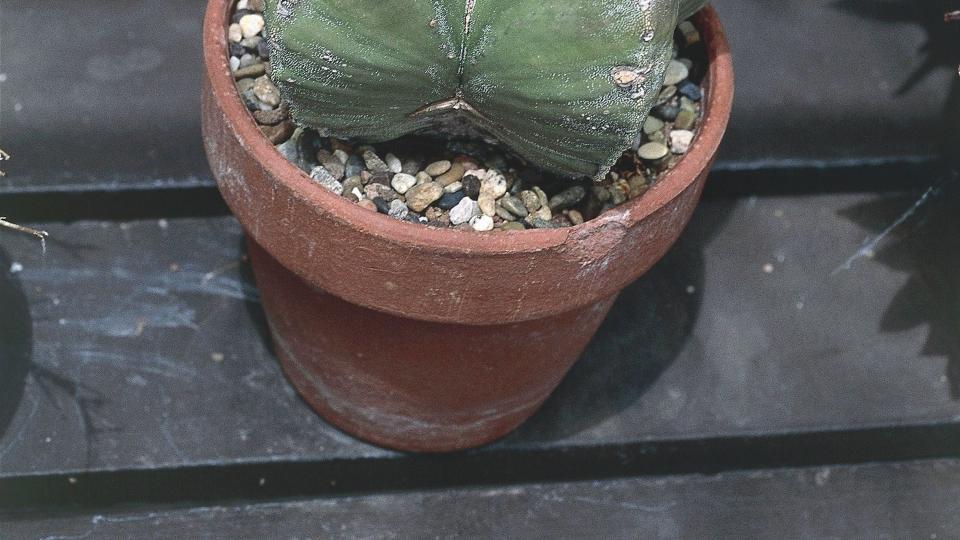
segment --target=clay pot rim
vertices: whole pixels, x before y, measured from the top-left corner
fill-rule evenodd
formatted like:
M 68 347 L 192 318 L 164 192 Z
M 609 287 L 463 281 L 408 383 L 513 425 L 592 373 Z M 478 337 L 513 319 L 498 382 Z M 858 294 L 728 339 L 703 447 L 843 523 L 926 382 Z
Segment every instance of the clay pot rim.
M 726 128 L 733 101 L 733 69 L 729 48 L 713 6 L 706 6 L 694 18 L 706 46 L 708 65 L 700 126 L 687 153 L 643 195 L 606 211 L 596 218 L 579 225 L 555 229 L 537 229 L 483 233 L 409 223 L 367 210 L 313 182 L 306 173 L 285 159 L 260 131 L 236 89 L 228 61 L 227 33 L 234 0 L 209 0 L 204 22 L 204 61 L 208 78 L 226 117 L 230 118 L 240 143 L 263 167 L 269 174 L 306 204 L 323 208 L 326 215 L 366 234 L 380 237 L 400 245 L 426 248 L 436 253 L 469 251 L 478 254 L 496 254 L 540 251 L 565 244 L 570 236 L 581 237 L 599 232 L 606 223 L 613 221 L 629 228 L 642 221 L 683 193 L 711 163 Z

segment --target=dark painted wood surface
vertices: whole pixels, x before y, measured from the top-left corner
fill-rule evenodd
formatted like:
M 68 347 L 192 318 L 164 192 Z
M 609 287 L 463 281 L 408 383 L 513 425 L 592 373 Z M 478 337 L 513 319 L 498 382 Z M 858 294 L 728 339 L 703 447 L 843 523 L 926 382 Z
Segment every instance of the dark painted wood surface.
M 202 152 L 199 125 L 199 31 L 204 3 L 198 0 L 103 2 L 40 0 L 28 2 L 4 2 L 0 10 L 2 93 L 0 104 L 0 143 L 15 158 L 5 166 L 10 176 L 0 179 L 0 194 L 45 191 L 151 190 L 213 185 Z M 942 12 L 957 7 L 948 1 L 803 0 L 784 3 L 753 0 L 718 0 L 714 1 L 729 32 L 738 76 L 735 109 L 718 167 L 736 169 L 837 166 L 890 161 L 912 163 L 941 150 L 945 126 L 952 125 L 943 112 L 958 99 L 956 82 L 952 82 L 960 31 L 942 24 Z
M 529 449 L 588 447 L 808 432 L 816 433 L 931 424 L 953 431 L 960 409 L 956 395 L 955 313 L 937 307 L 940 299 L 956 293 L 951 277 L 956 261 L 955 237 L 958 199 L 952 182 L 940 190 L 899 196 L 845 195 L 778 198 L 714 199 L 703 204 L 684 238 L 660 265 L 624 293 L 607 322 L 572 373 L 538 415 L 517 433 L 478 454 Z M 28 475 L 196 465 L 403 457 L 360 443 L 324 424 L 297 398 L 283 378 L 270 351 L 255 290 L 243 261 L 240 230 L 231 218 L 40 224 L 52 233 L 46 255 L 31 238 L 3 235 L 3 268 L 4 326 L 11 335 L 2 362 L 16 377 L 5 380 L 4 409 L 0 410 L 0 479 Z
M 239 504 L 189 508 L 166 507 L 68 515 L 24 515 L 0 517 L 0 526 L 9 538 L 73 539 L 78 538 L 285 538 L 602 538 L 606 539 L 669 538 L 954 538 L 960 524 L 960 463 L 954 460 L 803 469 L 627 479 L 596 482 L 521 485 L 411 493 L 390 493 L 332 499 L 297 500 L 263 504 Z

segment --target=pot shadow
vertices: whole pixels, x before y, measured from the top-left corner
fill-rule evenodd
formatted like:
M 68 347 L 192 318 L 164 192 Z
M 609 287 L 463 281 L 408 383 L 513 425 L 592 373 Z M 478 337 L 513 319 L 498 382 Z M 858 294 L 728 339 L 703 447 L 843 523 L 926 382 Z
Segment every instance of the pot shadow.
M 663 259 L 646 274 L 624 289 L 605 320 L 579 360 L 539 411 L 506 440 L 515 443 L 548 442 L 568 438 L 591 428 L 631 407 L 675 360 L 688 341 L 701 306 L 705 269 L 704 248 L 732 211 L 735 201 L 718 199 L 699 208 L 687 229 Z
M 241 255 L 242 262 L 239 267 L 239 276 L 242 283 L 247 284 L 258 293 L 256 298 L 248 298 L 243 301 L 249 318 L 266 350 L 275 358 L 272 336 L 266 317 L 265 312 L 259 298 L 259 292 L 248 253 L 248 240 L 245 231 L 239 237 L 238 251 Z
M 7 252 L 0 246 L 0 441 L 3 439 L 16 414 L 24 394 L 28 375 L 31 369 L 32 347 L 32 322 L 28 302 L 21 283 L 16 274 L 10 271 L 12 260 Z

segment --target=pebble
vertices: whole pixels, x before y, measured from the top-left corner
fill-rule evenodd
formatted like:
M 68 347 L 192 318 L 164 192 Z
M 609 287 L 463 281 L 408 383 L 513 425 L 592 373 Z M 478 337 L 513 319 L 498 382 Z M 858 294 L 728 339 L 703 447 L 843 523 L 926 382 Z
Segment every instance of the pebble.
M 499 201 L 498 201 L 495 207 L 495 214 L 504 220 L 509 221 L 514 221 L 518 218 L 516 216 L 502 206 Z
M 551 198 L 548 205 L 551 210 L 563 210 L 574 206 L 580 202 L 586 195 L 586 189 L 582 186 L 578 185 L 569 188 L 559 193 Z
M 372 200 L 364 198 L 359 201 L 358 205 L 369 210 L 376 212 L 379 210 L 376 205 Z
M 256 79 L 253 86 L 253 92 L 261 102 L 270 106 L 275 107 L 280 105 L 281 99 L 280 92 L 267 75 L 265 75 Z
M 401 168 L 401 172 L 413 175 L 417 175 L 420 170 L 420 162 L 416 160 L 409 160 L 404 161 Z
M 538 198 L 539 203 L 541 207 L 548 207 L 548 198 L 545 192 L 538 186 L 533 186 L 532 190 Z
M 437 181 L 413 186 L 406 194 L 407 204 L 412 211 L 421 212 L 443 195 L 443 187 Z
M 342 162 L 331 153 L 325 149 L 321 149 L 316 152 L 315 156 L 318 162 L 325 167 L 332 176 L 339 181 L 343 179 L 345 175 L 345 168 Z
M 685 154 L 689 149 L 694 137 L 694 132 L 687 130 L 673 130 L 670 134 L 670 148 L 673 153 L 678 154 Z
M 237 69 L 234 73 L 235 79 L 253 78 L 263 76 L 266 72 L 266 63 L 259 63 L 243 68 Z M 239 58 L 237 64 L 239 67 Z
M 699 32 L 691 21 L 683 21 L 678 26 L 678 28 L 684 37 L 685 43 L 688 46 L 698 43 L 701 39 Z
M 477 202 L 482 213 L 492 217 L 496 212 L 496 198 L 489 193 L 481 192 Z
M 663 84 L 666 86 L 675 85 L 687 79 L 689 75 L 689 71 L 686 65 L 676 60 L 671 60 L 667 67 Z
M 360 174 L 364 167 L 363 161 L 360 157 L 351 154 L 348 159 L 345 165 L 345 172 L 346 176 L 356 176 Z
M 377 198 L 372 199 L 377 211 L 384 214 L 389 214 L 390 210 L 390 204 L 386 202 L 386 200 L 380 197 L 375 197 Z
M 468 197 L 464 197 L 457 205 L 450 210 L 449 215 L 451 224 L 456 225 L 460 225 L 464 223 L 468 223 L 473 217 L 480 215 L 480 211 L 478 203 L 474 200 Z
M 257 35 L 263 30 L 265 23 L 263 16 L 259 14 L 248 14 L 241 17 L 239 21 L 239 25 L 241 29 L 243 38 L 249 38 Z
M 426 173 L 433 177 L 439 176 L 447 172 L 451 168 L 452 164 L 449 160 L 442 160 L 431 163 L 424 169 Z
M 480 196 L 487 194 L 496 199 L 504 195 L 507 191 L 507 182 L 505 177 L 496 170 L 490 169 L 481 181 L 480 190 Z
M 236 57 L 238 58 L 243 56 L 246 52 L 245 48 L 239 43 L 231 42 L 228 43 L 229 52 L 231 57 Z
M 480 215 L 472 218 L 469 222 L 473 229 L 479 232 L 484 232 L 492 230 L 494 226 L 494 222 L 491 216 L 485 215 Z
M 643 130 L 646 135 L 650 135 L 654 133 L 658 132 L 663 129 L 664 125 L 665 125 L 663 121 L 653 116 L 648 116 L 645 121 L 643 126 Z
M 276 125 L 259 125 L 261 131 L 268 140 L 274 145 L 280 144 L 288 140 L 293 133 L 295 128 L 294 123 L 286 121 Z
M 421 184 L 433 181 L 433 179 L 430 175 L 423 171 L 421 171 L 416 173 L 415 177 L 417 180 L 417 184 Z
M 694 125 L 697 119 L 697 114 L 692 111 L 682 109 L 678 114 L 674 124 L 675 128 L 683 130 L 690 130 Z
M 462 191 L 463 186 L 462 182 L 458 181 L 447 185 L 444 188 L 444 193 L 452 193 Z
M 403 166 L 399 158 L 397 158 L 393 153 L 388 153 L 384 156 L 384 160 L 390 171 L 395 174 L 403 172 Z
M 703 96 L 702 89 L 697 85 L 689 81 L 685 81 L 678 86 L 678 92 L 684 97 L 696 102 L 701 101 Z
M 656 106 L 651 111 L 651 115 L 663 121 L 671 122 L 675 120 L 680 111 L 680 107 L 667 103 Z
M 520 192 L 519 197 L 521 201 L 527 210 L 531 212 L 535 211 L 541 207 L 540 199 L 536 193 L 531 190 L 525 190 Z
M 310 178 L 322 186 L 338 195 L 343 194 L 343 185 L 338 181 L 322 166 L 315 166 L 310 174 Z
M 334 157 L 343 164 L 346 165 L 349 159 L 350 155 L 342 149 L 338 148 L 333 151 Z
M 241 61 L 237 56 L 231 56 L 229 60 L 229 65 L 231 72 L 235 72 L 239 70 Z
M 459 204 L 463 200 L 465 196 L 461 190 L 456 192 L 449 193 L 444 193 L 433 205 L 442 210 L 450 210 Z
M 652 142 L 643 145 L 638 149 L 637 154 L 640 158 L 646 161 L 657 161 L 666 157 L 670 150 L 663 144 L 658 142 Z
M 504 231 L 522 231 L 527 228 L 521 223 L 515 222 L 509 222 L 504 224 L 500 228 Z
M 387 164 L 371 149 L 367 149 L 362 152 L 362 158 L 365 163 L 366 167 L 370 172 L 375 173 L 379 172 L 384 173 L 389 173 L 390 170 Z
M 394 199 L 396 200 L 391 201 L 389 206 L 388 213 L 391 217 L 398 219 L 404 219 L 408 216 L 409 212 L 408 206 L 404 202 L 399 199 Z
M 259 109 L 253 112 L 253 116 L 258 123 L 264 125 L 275 125 L 285 120 L 289 117 L 289 112 L 285 103 L 282 103 L 280 107 L 267 111 L 259 110 Z
M 575 210 L 570 210 L 566 213 L 569 219 L 573 225 L 579 225 L 585 222 L 583 215 L 579 211 Z
M 360 176 L 350 176 L 342 182 L 344 191 L 343 196 L 350 198 L 351 197 L 355 199 L 355 202 L 364 198 L 361 189 L 363 186 Z
M 445 186 L 461 180 L 464 176 L 465 170 L 462 164 L 458 162 L 452 164 L 450 168 L 444 173 L 436 177 L 436 181 Z
M 527 216 L 529 212 L 521 199 L 512 195 L 507 195 L 500 200 L 501 206 L 515 216 L 522 218 Z
M 391 185 L 395 191 L 401 194 L 405 194 L 411 188 L 417 184 L 417 179 L 413 176 L 403 173 L 396 173 L 391 180 Z M 392 154 L 388 154 L 388 158 Z
M 362 190 L 367 198 L 372 199 L 380 198 L 387 202 L 389 202 L 400 197 L 398 193 L 390 187 L 383 184 L 375 183 L 369 183 Z
M 245 68 L 260 62 L 259 57 L 249 53 L 244 53 L 240 58 L 239 68 Z
M 228 38 L 230 42 L 237 43 L 241 42 L 243 38 L 243 32 L 241 27 L 239 23 L 234 23 L 229 26 L 228 31 Z
M 259 50 L 259 44 L 263 41 L 260 35 L 249 38 L 245 38 L 238 43 L 244 48 L 248 49 L 255 53 Z M 259 56 L 259 54 L 256 55 Z
M 481 184 L 481 180 L 476 176 L 467 173 L 461 180 L 465 194 L 472 199 L 477 199 L 479 196 Z

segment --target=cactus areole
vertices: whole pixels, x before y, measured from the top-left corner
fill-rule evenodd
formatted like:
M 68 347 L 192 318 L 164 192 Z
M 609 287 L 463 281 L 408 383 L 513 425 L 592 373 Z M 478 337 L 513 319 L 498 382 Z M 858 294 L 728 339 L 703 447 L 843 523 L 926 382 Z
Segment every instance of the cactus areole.
M 267 0 L 267 23 L 273 75 L 297 122 L 331 136 L 378 142 L 425 130 L 446 131 L 469 129 L 493 136 L 530 163 L 566 176 L 601 178 L 639 136 L 644 121 L 658 95 L 666 67 L 671 58 L 675 25 L 701 7 L 705 0 Z

